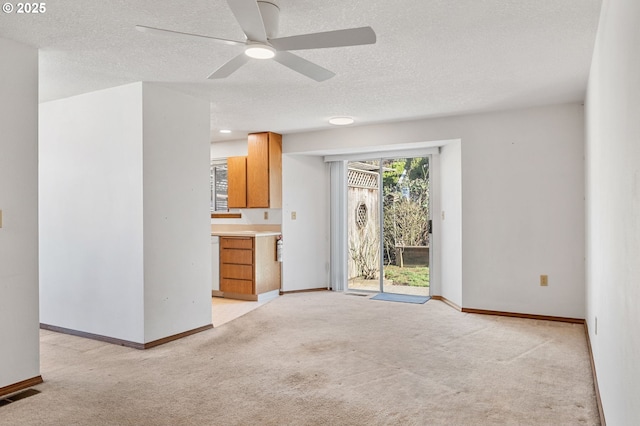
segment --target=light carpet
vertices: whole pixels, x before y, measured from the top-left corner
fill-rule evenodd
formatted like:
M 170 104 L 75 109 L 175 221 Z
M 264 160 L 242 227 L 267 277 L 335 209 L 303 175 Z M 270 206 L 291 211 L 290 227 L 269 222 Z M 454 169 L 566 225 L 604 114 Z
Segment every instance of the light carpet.
M 284 295 L 223 326 L 158 347 L 142 351 L 47 331 L 41 333 L 41 364 L 45 383 L 34 387 L 43 393 L 0 407 L 0 425 L 597 425 L 598 417 L 583 325 L 460 313 L 437 300 L 425 304 L 383 303 L 331 292 Z

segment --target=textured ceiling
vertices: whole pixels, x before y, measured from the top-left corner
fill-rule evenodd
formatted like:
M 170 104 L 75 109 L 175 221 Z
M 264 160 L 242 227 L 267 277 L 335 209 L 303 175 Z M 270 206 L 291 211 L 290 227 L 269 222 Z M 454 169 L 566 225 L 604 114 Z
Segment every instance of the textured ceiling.
M 160 1 L 156 0 L 58 0 L 47 3 L 47 12 L 40 15 L 0 14 L 0 36 L 40 48 L 40 100 L 47 101 L 137 81 L 153 81 L 211 100 L 212 140 L 245 138 L 247 132 L 268 130 L 284 133 L 330 127 L 325 120 L 336 115 L 353 115 L 357 125 L 582 100 L 585 92 L 601 1 L 597 0 L 273 0 L 280 8 L 279 37 L 362 26 L 373 26 L 378 42 L 373 45 L 295 52 L 337 74 L 321 84 L 302 76 L 273 61 L 251 61 L 227 79 L 212 81 L 205 79 L 213 70 L 242 51 L 241 47 L 224 45 L 198 39 L 190 40 L 140 33 L 133 28 L 137 24 L 239 40 L 244 37 L 225 0 Z M 219 128 L 234 129 L 231 135 L 219 135 Z

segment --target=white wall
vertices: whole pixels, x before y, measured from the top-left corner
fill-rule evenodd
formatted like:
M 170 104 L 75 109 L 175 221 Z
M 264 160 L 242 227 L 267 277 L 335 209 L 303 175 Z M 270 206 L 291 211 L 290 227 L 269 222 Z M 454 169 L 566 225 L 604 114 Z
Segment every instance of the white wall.
M 41 323 L 137 342 L 144 342 L 143 253 L 143 210 L 142 83 L 128 85 L 41 104 L 40 109 L 40 319 Z
M 462 201 L 461 142 L 457 140 L 442 147 L 439 157 L 440 165 L 440 184 L 438 189 L 440 197 L 440 209 L 432 211 L 433 221 L 440 236 L 440 245 L 433 248 L 439 252 L 441 262 L 435 265 L 439 271 L 441 295 L 459 306 L 463 306 L 462 289 Z
M 636 0 L 604 0 L 589 83 L 587 102 L 587 169 L 586 173 L 587 187 L 587 320 L 602 402 L 607 423 L 611 425 L 635 425 L 640 417 L 640 370 L 638 363 L 640 356 L 640 177 L 640 43 L 640 3 Z
M 241 218 L 219 218 L 211 219 L 211 224 L 218 225 L 281 225 L 282 221 L 282 209 L 268 209 L 249 208 L 245 209 L 230 209 L 229 212 L 237 212 L 241 214 Z M 265 213 L 267 214 L 267 219 L 263 218 Z
M 358 149 L 393 144 L 405 147 L 411 143 L 460 139 L 462 150 L 462 248 L 463 306 L 472 308 L 579 318 L 584 318 L 584 168 L 583 155 L 584 121 L 582 104 L 565 104 L 510 111 L 355 127 L 285 135 L 283 149 L 285 155 L 337 151 L 344 153 L 346 148 Z M 302 241 L 322 241 L 324 230 L 311 227 L 300 231 L 297 237 Z M 299 186 L 310 180 L 304 168 L 296 174 L 289 173 L 287 179 L 300 181 Z M 549 274 L 549 287 L 539 287 L 539 274 Z M 316 201 L 316 208 L 323 207 Z
M 0 38 L 0 129 L 0 209 L 2 213 L 2 225 L 0 234 L 0 388 L 39 376 L 38 261 L 38 202 L 37 198 L 38 154 L 37 150 L 38 92 L 38 50 Z
M 144 343 L 211 323 L 210 289 L 209 190 L 209 103 L 150 84 L 136 83 L 42 104 L 40 126 L 40 267 L 41 323 L 139 343 Z
M 283 217 L 282 230 L 284 238 L 282 291 L 289 291 L 329 287 L 330 226 L 329 219 L 329 192 L 330 182 L 329 165 L 325 164 L 322 157 L 313 156 L 283 155 Z M 283 140 L 283 145 L 287 143 L 286 136 Z M 294 211 L 297 219 L 291 218 Z
M 210 135 L 209 112 L 209 103 L 153 84 L 143 83 L 143 135 L 144 249 L 144 315 L 145 343 L 203 326 L 211 323 L 211 261 L 209 183 L 209 139 Z
M 240 156 L 246 156 L 248 153 L 248 138 L 240 140 L 229 141 L 210 143 L 210 155 L 211 159 L 225 159 L 229 157 Z
M 466 123 L 462 138 L 463 274 L 463 307 L 576 318 L 584 318 L 584 142 L 583 106 L 579 105 L 563 105 L 471 117 Z M 538 280 L 541 274 L 548 275 L 549 287 L 541 287 Z

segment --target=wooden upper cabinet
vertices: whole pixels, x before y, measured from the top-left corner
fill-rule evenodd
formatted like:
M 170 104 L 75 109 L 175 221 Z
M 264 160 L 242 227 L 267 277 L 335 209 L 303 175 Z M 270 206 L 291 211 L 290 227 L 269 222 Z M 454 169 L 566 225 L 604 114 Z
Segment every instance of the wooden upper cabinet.
M 228 208 L 247 208 L 247 157 L 241 156 L 243 157 L 229 157 L 227 160 L 227 182 L 228 186 L 227 190 L 228 198 Z
M 282 135 L 270 132 L 248 134 L 248 154 L 246 162 L 246 183 L 247 191 L 246 195 L 247 207 L 252 208 L 282 208 Z
M 269 180 L 270 208 L 282 208 L 282 135 L 274 133 L 269 133 Z

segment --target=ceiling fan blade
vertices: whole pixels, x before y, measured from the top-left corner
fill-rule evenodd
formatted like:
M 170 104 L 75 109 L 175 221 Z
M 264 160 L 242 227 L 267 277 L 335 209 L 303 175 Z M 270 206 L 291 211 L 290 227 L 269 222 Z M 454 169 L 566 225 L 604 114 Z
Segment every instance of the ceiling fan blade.
M 209 74 L 208 79 L 217 79 L 226 78 L 238 69 L 247 62 L 249 61 L 249 57 L 243 53 L 235 57 L 220 67 L 210 75 Z
M 321 82 L 331 78 L 336 74 L 294 54 L 284 51 L 276 53 L 274 60 L 287 67 L 316 81 Z
M 376 43 L 376 35 L 371 27 L 356 28 L 316 33 L 272 39 L 269 41 L 276 50 L 295 50 L 325 48 L 349 46 L 372 44 Z
M 226 0 L 240 26 L 247 37 L 250 41 L 266 42 L 267 40 L 266 32 L 262 16 L 256 0 Z
M 159 35 L 170 36 L 176 36 L 186 38 L 193 40 L 193 38 L 202 38 L 230 45 L 245 45 L 245 42 L 238 41 L 219 38 L 195 34 L 181 32 L 151 27 L 139 25 L 136 25 L 136 29 L 141 32 Z

